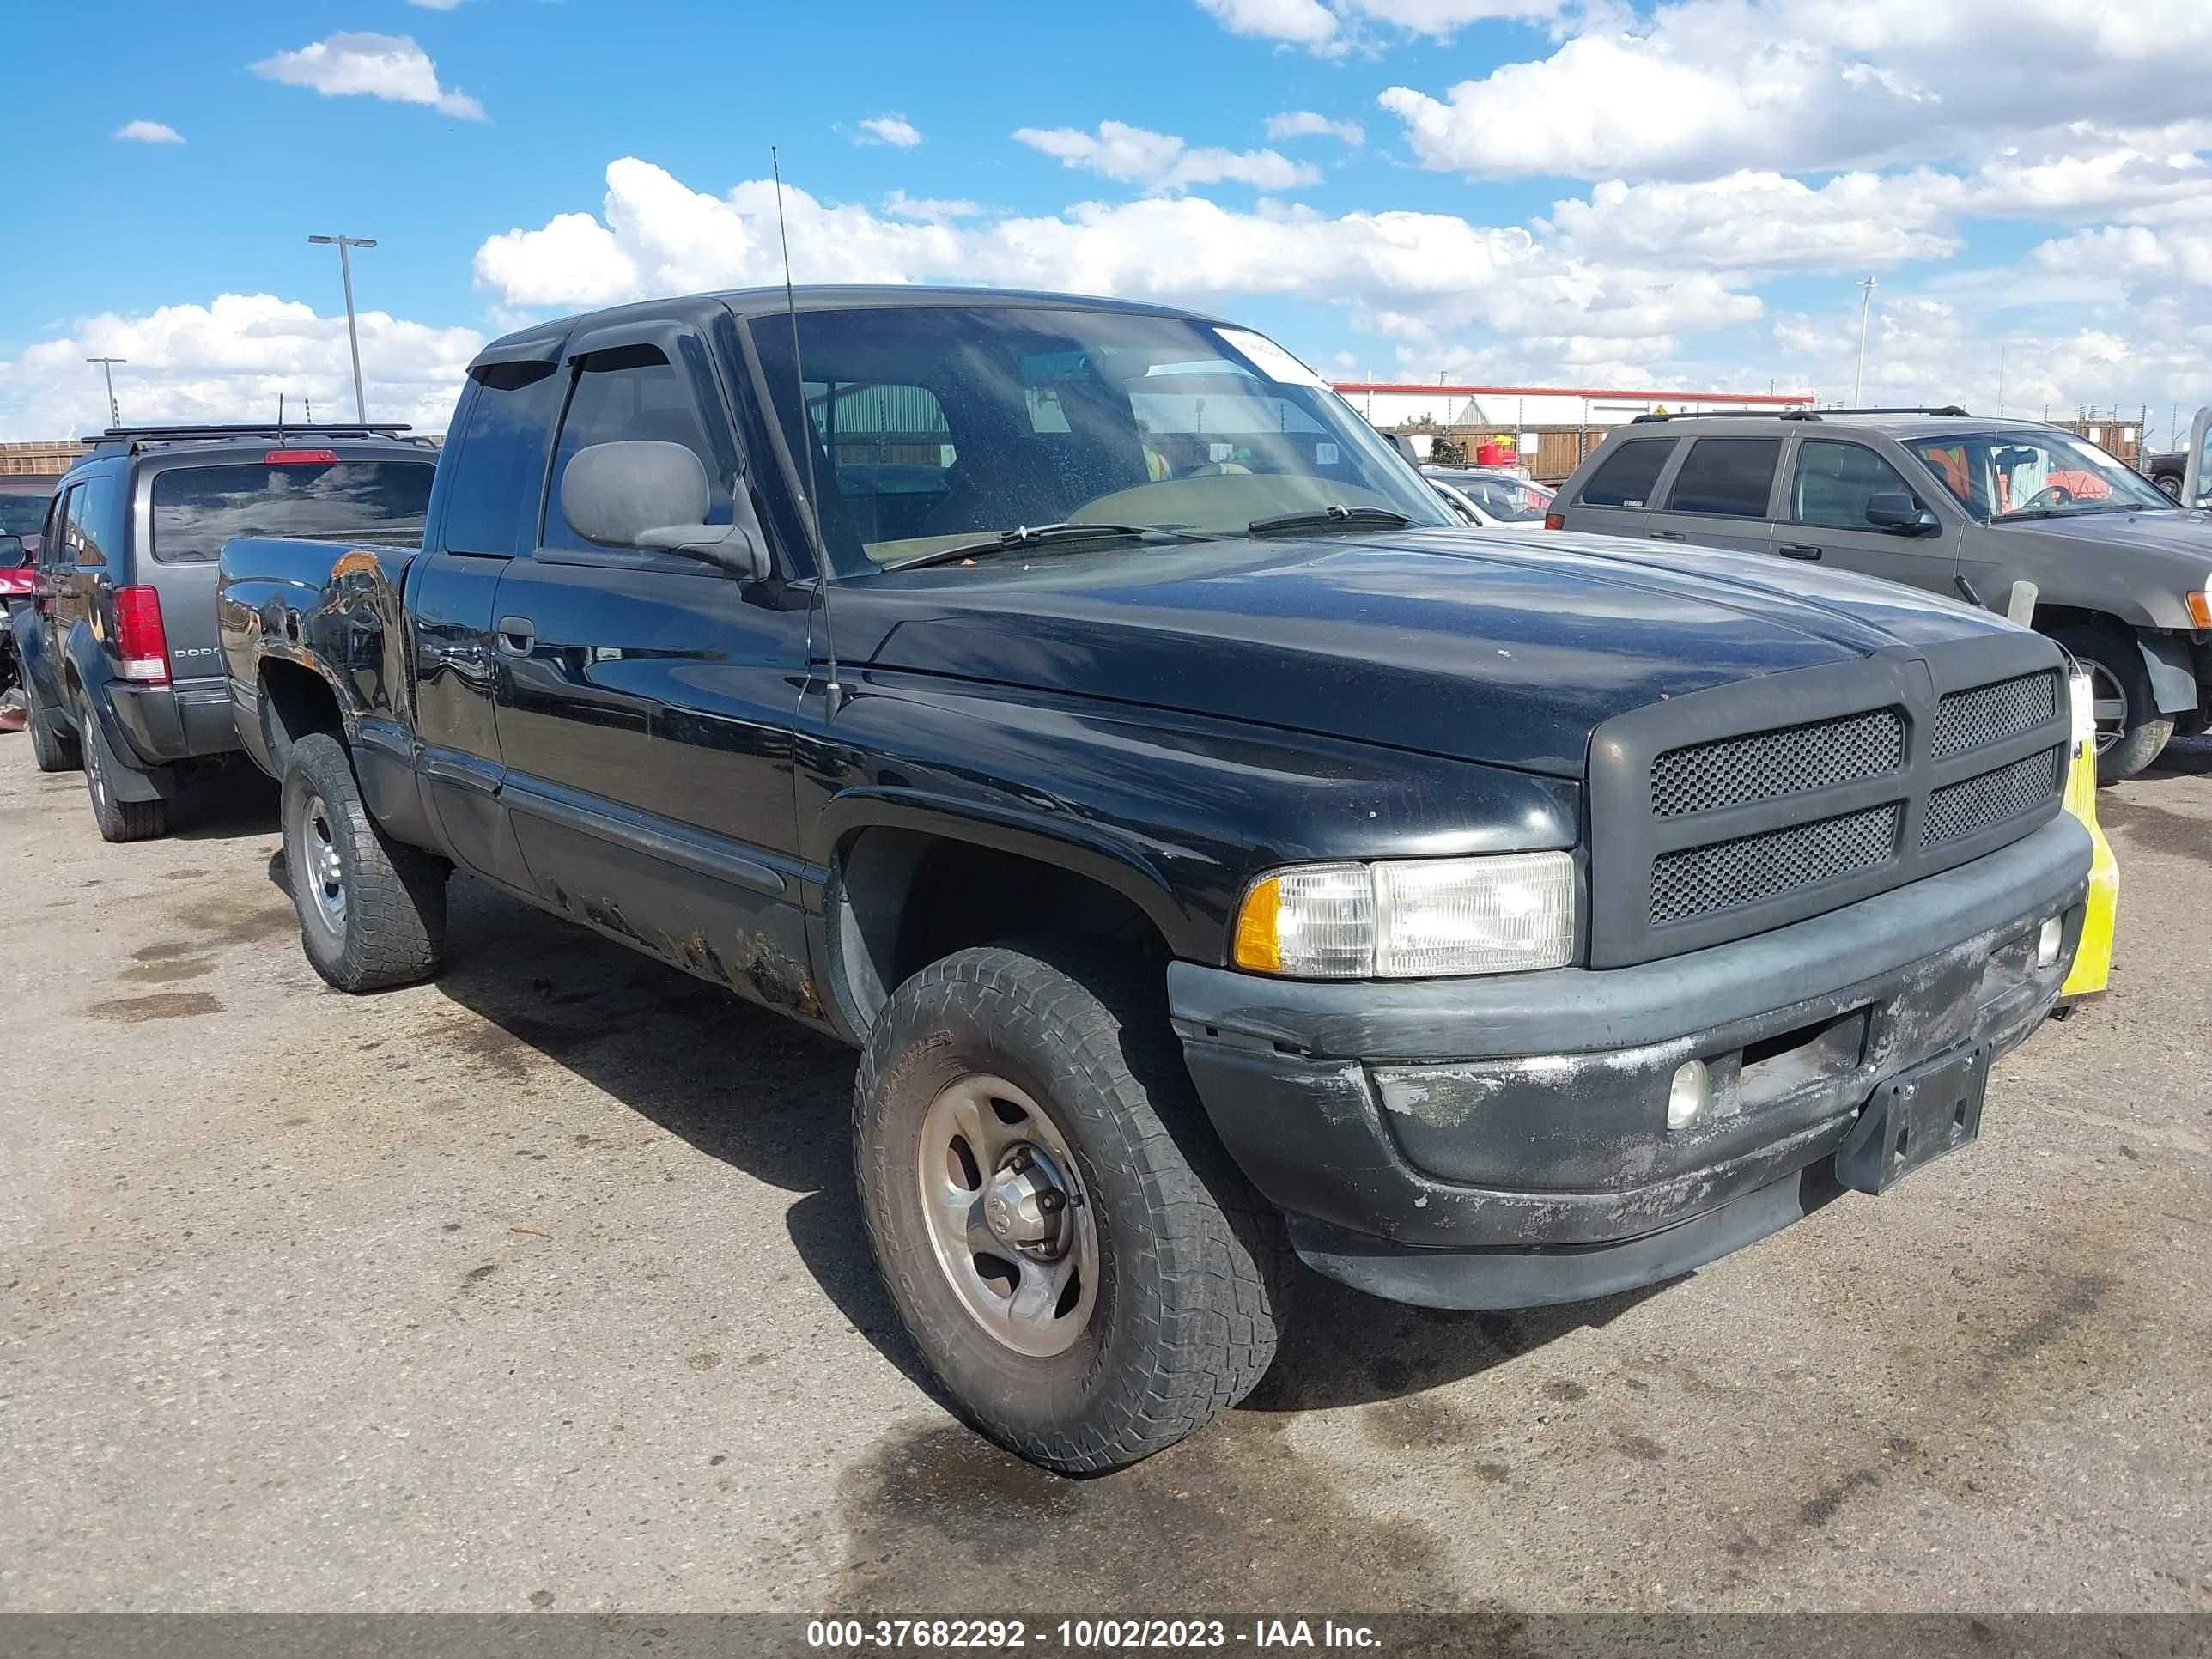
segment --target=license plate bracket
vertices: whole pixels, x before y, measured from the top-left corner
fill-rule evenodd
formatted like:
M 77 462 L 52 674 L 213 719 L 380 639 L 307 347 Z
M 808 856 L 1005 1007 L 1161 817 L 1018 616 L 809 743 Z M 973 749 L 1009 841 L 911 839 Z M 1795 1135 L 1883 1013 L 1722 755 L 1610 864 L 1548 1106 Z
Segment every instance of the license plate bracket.
M 1975 1043 L 1959 1046 L 1896 1075 L 1877 1087 L 1835 1157 L 1835 1179 L 1844 1187 L 1879 1195 L 1912 1171 L 1978 1139 L 1992 1054 L 1989 1044 Z

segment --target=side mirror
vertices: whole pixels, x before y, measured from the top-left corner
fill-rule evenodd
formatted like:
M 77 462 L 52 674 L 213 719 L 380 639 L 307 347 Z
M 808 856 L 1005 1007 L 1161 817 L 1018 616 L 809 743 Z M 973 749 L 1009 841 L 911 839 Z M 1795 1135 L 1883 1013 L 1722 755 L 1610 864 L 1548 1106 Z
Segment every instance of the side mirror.
M 1901 533 L 1915 535 L 1926 534 L 1941 527 L 1932 510 L 1917 506 L 1911 495 L 1903 492 L 1881 492 L 1870 495 L 1865 507 L 1865 520 L 1872 526 Z
M 768 574 L 765 551 L 743 526 L 706 524 L 712 495 L 704 466 L 690 447 L 660 440 L 611 441 L 588 447 L 573 456 L 562 475 L 560 505 L 569 524 L 586 538 L 602 544 L 678 553 L 714 564 L 745 579 L 757 579 Z
M 0 533 L 0 569 L 16 569 L 24 568 L 31 562 L 30 555 L 21 536 L 11 533 Z

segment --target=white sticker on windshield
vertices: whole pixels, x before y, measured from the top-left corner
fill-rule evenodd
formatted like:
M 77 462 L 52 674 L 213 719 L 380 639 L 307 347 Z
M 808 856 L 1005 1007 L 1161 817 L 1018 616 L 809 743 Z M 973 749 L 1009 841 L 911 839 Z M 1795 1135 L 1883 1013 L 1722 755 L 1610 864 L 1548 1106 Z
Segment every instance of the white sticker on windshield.
M 1227 463 L 1233 459 L 1235 453 L 1235 446 L 1228 442 L 1217 441 L 1208 444 L 1209 461 L 1215 464 Z
M 1333 442 L 1321 441 L 1316 444 L 1316 465 L 1319 466 L 1330 466 L 1337 465 L 1340 460 L 1340 447 Z
M 1275 343 L 1258 334 L 1240 329 L 1224 328 L 1214 331 L 1222 341 L 1249 360 L 1263 374 L 1280 384 L 1326 388 L 1327 383 L 1317 374 Z

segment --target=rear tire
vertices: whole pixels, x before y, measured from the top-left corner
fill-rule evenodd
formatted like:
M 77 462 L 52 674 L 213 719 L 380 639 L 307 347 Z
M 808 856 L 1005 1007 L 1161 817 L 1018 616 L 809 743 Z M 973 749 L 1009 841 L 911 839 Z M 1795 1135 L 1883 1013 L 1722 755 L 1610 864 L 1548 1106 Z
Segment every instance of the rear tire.
M 854 1158 L 862 1210 L 877 1266 L 926 1366 L 962 1418 L 1014 1454 L 1062 1473 L 1095 1473 L 1129 1465 L 1193 1433 L 1250 1392 L 1273 1359 L 1291 1263 L 1280 1218 L 1251 1189 L 1219 1146 L 1194 1095 L 1155 981 L 1138 963 L 1060 942 L 1029 942 L 964 950 L 925 968 L 896 989 L 875 1024 L 856 1079 Z M 1042 1200 L 1030 1212 L 1064 1217 L 1060 1237 L 1029 1248 L 989 1217 L 997 1182 L 1043 1170 L 1060 1202 Z
M 123 800 L 117 796 L 106 745 L 92 725 L 97 718 L 88 700 L 80 699 L 78 709 L 80 746 L 93 818 L 101 836 L 110 843 L 126 843 L 161 837 L 167 830 L 167 804 L 166 799 Z
M 446 923 L 447 870 L 442 860 L 386 837 L 368 813 L 347 751 L 335 736 L 317 732 L 296 739 L 289 748 L 283 784 L 282 819 L 288 871 L 306 955 L 317 973 L 336 989 L 362 994 L 415 982 L 435 975 L 441 957 Z
M 34 763 L 40 773 L 57 774 L 76 769 L 82 764 L 80 748 L 74 738 L 55 728 L 55 716 L 46 709 L 38 696 L 35 682 L 26 671 L 22 682 Z
M 2141 649 L 2131 631 L 2112 623 L 2072 623 L 2052 630 L 2051 637 L 2084 663 L 2090 672 L 2094 695 L 2100 703 L 2124 702 L 2124 714 L 2098 720 L 2098 783 L 2109 785 L 2136 775 L 2160 757 L 2173 732 L 2173 720 L 2158 709 Z
M 2180 500 L 2184 480 L 2182 476 L 2172 473 L 2160 473 L 2154 477 L 2154 485 L 2171 500 L 2177 501 Z

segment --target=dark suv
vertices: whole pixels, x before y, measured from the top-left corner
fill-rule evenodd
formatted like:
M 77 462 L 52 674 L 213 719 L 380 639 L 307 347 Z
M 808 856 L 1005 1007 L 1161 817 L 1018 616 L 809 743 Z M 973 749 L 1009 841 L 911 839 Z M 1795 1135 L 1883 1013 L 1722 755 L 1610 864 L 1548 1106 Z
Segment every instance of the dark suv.
M 145 839 L 166 831 L 168 802 L 189 775 L 220 762 L 240 747 L 219 647 L 214 609 L 217 554 L 234 535 L 295 534 L 411 545 L 421 538 L 436 452 L 402 427 L 195 427 L 110 428 L 57 486 L 42 527 L 35 607 L 19 611 L 11 626 L 22 666 L 36 764 L 48 773 L 83 766 L 96 825 L 111 842 Z
M 1644 416 L 1613 434 L 1566 480 L 1547 517 L 1547 526 L 1740 550 L 1852 571 L 2006 610 L 2019 583 L 2036 588 L 2032 623 L 2081 659 L 2094 682 L 2100 780 L 2109 782 L 2142 771 L 2174 734 L 2202 732 L 2212 717 L 2212 518 L 2185 512 L 2129 466 L 2066 429 L 2029 421 L 1975 418 L 1951 406 L 1935 410 L 1840 410 L 1778 416 Z

